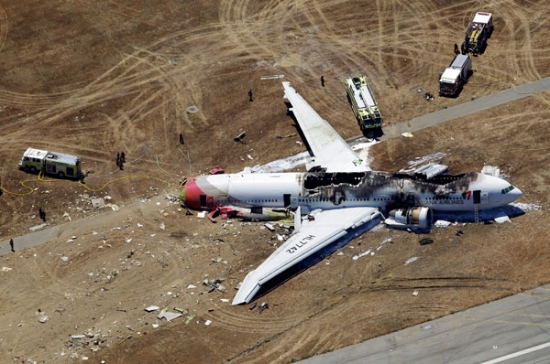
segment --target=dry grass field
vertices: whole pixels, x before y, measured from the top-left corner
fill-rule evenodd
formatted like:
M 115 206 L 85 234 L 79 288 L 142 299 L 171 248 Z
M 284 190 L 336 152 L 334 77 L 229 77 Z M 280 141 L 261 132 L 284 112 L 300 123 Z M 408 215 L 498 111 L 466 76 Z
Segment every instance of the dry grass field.
M 510 0 L 466 1 L 338 0 L 104 1 L 80 0 L 24 1 L 5 0 L 0 5 L 0 179 L 4 192 L 0 197 L 0 240 L 18 239 L 39 223 L 38 208 L 43 208 L 58 233 L 43 244 L 2 255 L 0 278 L 0 363 L 70 363 L 83 361 L 98 363 L 287 363 L 352 344 L 549 282 L 550 244 L 548 230 L 550 94 L 545 92 L 415 133 L 413 138 L 395 138 L 371 147 L 373 169 L 396 171 L 414 159 L 441 151 L 453 174 L 479 170 L 486 164 L 499 166 L 510 182 L 523 190 L 522 203 L 537 207 L 505 224 L 470 224 L 432 230 L 433 245 L 419 246 L 419 236 L 380 227 L 352 241 L 348 246 L 257 300 L 270 303 L 264 312 L 223 302 L 232 299 L 239 281 L 273 251 L 273 235 L 259 223 L 228 222 L 215 224 L 189 215 L 165 196 L 177 196 L 181 178 L 204 173 L 218 164 L 229 173 L 304 151 L 296 134 L 296 129 L 284 103 L 281 81 L 288 81 L 345 139 L 361 133 L 345 96 L 344 78 L 366 73 L 387 126 L 550 75 L 550 8 L 546 1 Z M 484 54 L 473 59 L 474 73 L 458 99 L 435 98 L 427 103 L 419 89 L 437 94 L 438 74 L 453 60 L 453 44 L 462 42 L 467 23 L 480 9 L 494 13 L 495 30 Z M 94 170 L 84 185 L 64 180 L 43 181 L 18 169 L 17 163 L 28 146 L 80 155 L 84 169 Z M 169 322 L 144 309 L 152 305 L 182 310 L 184 315 Z M 89 201 L 101 196 L 121 209 L 95 209 Z M 209 291 L 203 280 L 221 280 L 225 290 Z M 115 154 L 124 150 L 127 162 L 121 172 L 115 164 Z M 352 259 L 355 254 L 380 247 L 375 255 Z M 246 144 L 236 143 L 232 138 L 245 131 Z M 283 79 L 261 79 L 272 75 L 284 75 Z M 248 91 L 253 90 L 254 102 L 248 100 Z M 410 257 L 419 259 L 405 266 Z

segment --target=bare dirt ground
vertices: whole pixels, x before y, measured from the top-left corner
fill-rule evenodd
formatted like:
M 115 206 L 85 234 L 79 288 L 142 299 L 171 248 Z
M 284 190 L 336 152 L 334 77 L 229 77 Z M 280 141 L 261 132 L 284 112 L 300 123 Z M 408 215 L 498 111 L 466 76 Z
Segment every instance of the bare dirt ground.
M 454 226 L 432 231 L 433 245 L 419 246 L 419 236 L 378 228 L 258 300 L 270 304 L 261 314 L 247 306 L 234 307 L 220 299 L 232 299 L 238 282 L 273 251 L 273 234 L 256 223 L 212 223 L 186 214 L 165 196 L 177 196 L 180 178 L 201 173 L 218 164 L 231 172 L 303 151 L 297 137 L 277 138 L 297 133 L 282 98 L 281 79 L 261 80 L 261 76 L 282 75 L 346 138 L 360 133 L 344 93 L 343 80 L 351 74 L 367 74 L 387 125 L 550 75 L 549 8 L 546 1 L 509 0 L 489 1 L 312 1 L 180 0 L 99 2 L 90 0 L 24 1 L 5 0 L 0 4 L 0 177 L 4 193 L 0 198 L 0 241 L 22 235 L 39 222 L 38 208 L 43 207 L 52 226 L 77 221 L 76 239 L 60 237 L 45 244 L 2 256 L 0 279 L 0 362 L 57 362 L 156 363 L 245 363 L 288 362 L 326 352 L 549 282 L 548 200 L 549 93 L 544 93 L 416 133 L 413 138 L 392 139 L 371 148 L 374 169 L 397 170 L 416 158 L 442 151 L 453 173 L 479 170 L 486 164 L 499 166 L 513 184 L 525 191 L 521 202 L 541 207 L 503 224 Z M 438 75 L 452 60 L 454 43 L 460 44 L 468 22 L 477 10 L 493 11 L 496 27 L 485 54 L 474 59 L 475 74 L 458 99 L 424 100 L 418 88 L 436 94 Z M 74 182 L 41 182 L 16 167 L 27 146 L 80 155 L 85 169 L 95 170 L 83 186 Z M 143 309 L 151 305 L 184 309 L 184 315 L 168 323 Z M 121 210 L 93 209 L 89 197 L 108 197 Z M 212 291 L 202 281 L 220 279 L 226 291 Z M 120 151 L 127 153 L 124 171 L 116 169 L 115 154 Z M 381 246 L 375 255 L 352 260 L 353 255 Z M 247 144 L 234 143 L 233 136 L 245 131 Z M 252 88 L 255 101 L 249 102 L 247 93 Z M 179 133 L 184 134 L 185 144 L 178 144 Z M 405 266 L 411 256 L 420 258 Z M 327 87 L 319 85 L 323 74 Z M 194 105 L 199 112 L 187 112 Z

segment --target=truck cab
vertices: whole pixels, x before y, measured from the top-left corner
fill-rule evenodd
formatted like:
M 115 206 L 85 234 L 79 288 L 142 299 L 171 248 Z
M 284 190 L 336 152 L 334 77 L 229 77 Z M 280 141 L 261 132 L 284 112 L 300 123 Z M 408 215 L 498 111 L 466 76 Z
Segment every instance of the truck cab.
M 470 57 L 467 55 L 458 54 L 453 60 L 449 66 L 440 76 L 439 96 L 457 97 L 460 92 L 464 84 L 470 76 L 472 72 L 472 63 Z
M 19 167 L 24 170 L 28 172 L 35 173 L 43 169 L 44 161 L 48 153 L 47 151 L 32 148 L 28 148 L 23 155 L 22 159 L 19 162 Z

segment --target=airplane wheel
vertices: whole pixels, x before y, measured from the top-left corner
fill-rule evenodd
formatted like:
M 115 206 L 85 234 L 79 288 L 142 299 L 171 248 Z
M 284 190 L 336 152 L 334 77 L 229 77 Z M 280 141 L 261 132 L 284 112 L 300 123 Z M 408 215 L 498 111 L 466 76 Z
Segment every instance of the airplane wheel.
M 31 166 L 29 170 L 30 170 L 30 172 L 34 174 L 35 172 L 36 174 L 36 168 L 33 166 Z

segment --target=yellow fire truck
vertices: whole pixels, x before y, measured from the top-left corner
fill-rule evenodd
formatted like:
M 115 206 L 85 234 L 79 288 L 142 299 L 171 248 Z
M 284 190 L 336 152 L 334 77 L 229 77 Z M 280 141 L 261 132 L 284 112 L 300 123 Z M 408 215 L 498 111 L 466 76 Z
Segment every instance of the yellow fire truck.
M 462 45 L 462 53 L 466 54 L 470 53 L 474 55 L 483 54 L 487 45 L 487 40 L 491 35 L 494 29 L 491 13 L 483 12 L 477 12 L 471 22 L 466 29 L 465 40 Z
M 355 115 L 360 126 L 364 132 L 370 130 L 381 127 L 382 123 L 382 118 L 377 104 L 367 82 L 366 77 L 363 75 L 358 77 L 353 77 L 346 80 L 346 87 L 347 95 Z
M 41 171 L 45 174 L 54 175 L 61 178 L 69 177 L 68 178 L 80 179 L 83 175 L 81 168 L 81 164 L 80 157 L 56 152 L 51 152 L 32 148 L 28 148 L 25 152 L 19 164 L 20 168 L 28 172 L 35 173 Z

